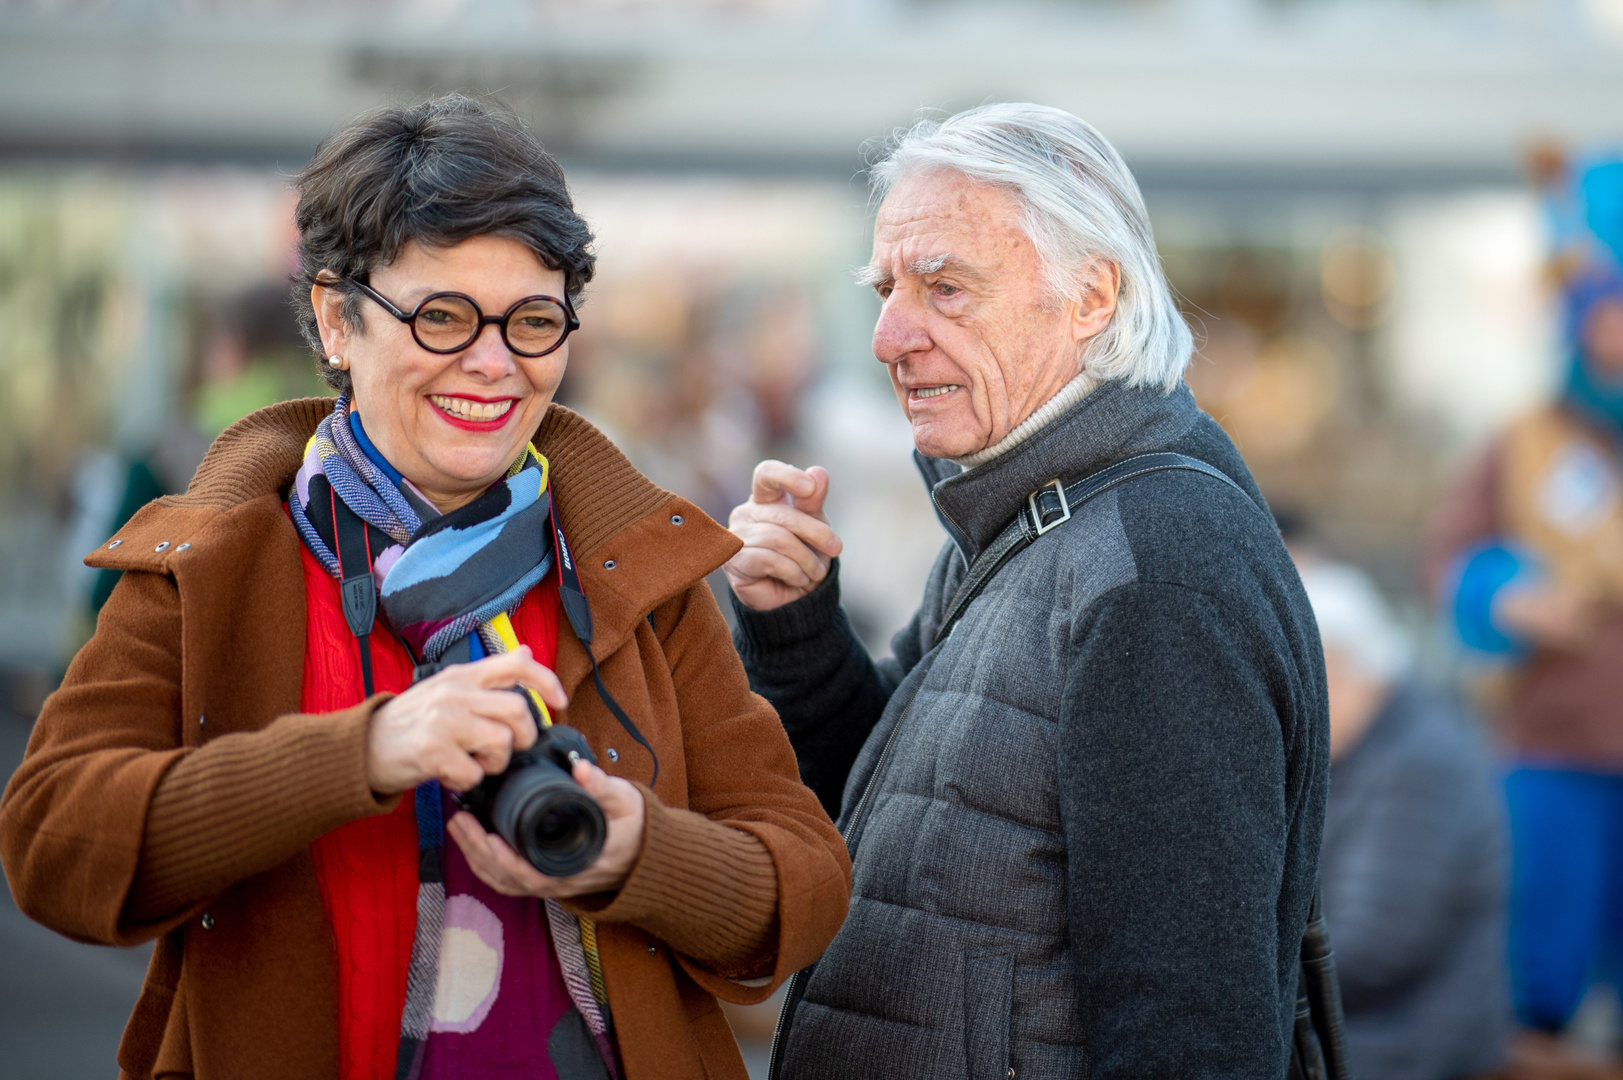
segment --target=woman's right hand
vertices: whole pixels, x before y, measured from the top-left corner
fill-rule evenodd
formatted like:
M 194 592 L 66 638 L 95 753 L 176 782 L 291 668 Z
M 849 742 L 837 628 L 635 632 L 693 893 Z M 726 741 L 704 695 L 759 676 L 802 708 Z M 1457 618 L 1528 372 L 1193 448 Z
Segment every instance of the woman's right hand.
M 567 698 L 555 673 L 534 659 L 528 646 L 466 664 L 456 664 L 416 684 L 379 707 L 372 715 L 367 746 L 367 772 L 370 788 L 382 796 L 406 791 L 430 779 L 458 793 L 475 787 L 486 775 L 503 772 L 513 751 L 533 746 L 538 734 L 526 700 L 511 688 L 520 685 L 535 690 L 553 711 L 567 707 Z

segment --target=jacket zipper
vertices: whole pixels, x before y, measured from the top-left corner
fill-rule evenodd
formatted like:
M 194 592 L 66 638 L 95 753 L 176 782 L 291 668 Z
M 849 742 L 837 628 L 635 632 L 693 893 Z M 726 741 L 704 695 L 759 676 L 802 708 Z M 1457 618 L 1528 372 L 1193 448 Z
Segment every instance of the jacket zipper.
M 939 519 L 948 533 L 966 566 L 966 572 L 971 559 L 968 553 L 969 543 L 969 538 L 967 533 L 947 511 L 941 506 L 936 491 L 932 488 L 930 498 Z
M 779 1073 L 787 1021 L 809 967 L 795 972 L 787 983 L 784 999 L 770 1048 L 767 1080 L 775 1080 Z M 844 835 L 848 843 L 856 834 L 872 795 L 882 774 L 893 746 L 911 710 L 911 700 L 889 735 Z

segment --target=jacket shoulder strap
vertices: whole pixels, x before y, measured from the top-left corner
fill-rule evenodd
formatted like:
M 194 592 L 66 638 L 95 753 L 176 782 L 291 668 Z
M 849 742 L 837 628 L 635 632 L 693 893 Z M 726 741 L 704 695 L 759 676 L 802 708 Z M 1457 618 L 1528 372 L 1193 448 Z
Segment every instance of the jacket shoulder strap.
M 1058 478 L 1031 493 L 1025 506 L 973 562 L 952 598 L 931 644 L 938 645 L 949 636 L 971 603 L 1009 560 L 1044 534 L 1069 520 L 1076 509 L 1101 493 L 1143 476 L 1176 469 L 1199 472 L 1229 485 L 1255 504 L 1249 493 L 1225 473 L 1202 460 L 1178 453 L 1159 452 L 1132 456 L 1065 486 Z

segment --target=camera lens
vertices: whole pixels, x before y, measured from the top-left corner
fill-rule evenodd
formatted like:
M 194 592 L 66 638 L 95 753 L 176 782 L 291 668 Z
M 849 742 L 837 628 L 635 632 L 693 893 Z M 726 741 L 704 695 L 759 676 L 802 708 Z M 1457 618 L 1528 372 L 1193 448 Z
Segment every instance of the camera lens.
M 570 877 L 589 866 L 601 851 L 607 828 L 600 806 L 560 766 L 544 758 L 532 758 L 510 769 L 492 807 L 492 822 L 497 833 L 539 871 L 553 877 Z
M 579 826 L 578 817 L 562 807 L 554 805 L 548 807 L 536 816 L 532 826 L 532 834 L 536 842 L 544 846 L 551 847 L 567 845 L 572 834 Z

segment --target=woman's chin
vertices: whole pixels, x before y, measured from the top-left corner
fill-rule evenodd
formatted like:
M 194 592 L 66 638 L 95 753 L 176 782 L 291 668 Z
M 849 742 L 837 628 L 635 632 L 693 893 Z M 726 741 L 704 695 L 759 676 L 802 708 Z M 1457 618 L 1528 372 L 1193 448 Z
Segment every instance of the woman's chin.
M 504 477 L 517 451 L 510 454 L 496 454 L 482 448 L 477 451 L 448 452 L 442 455 L 425 455 L 430 466 L 439 474 L 432 483 L 434 490 L 460 494 L 482 491 Z M 428 486 L 418 484 L 427 493 Z

